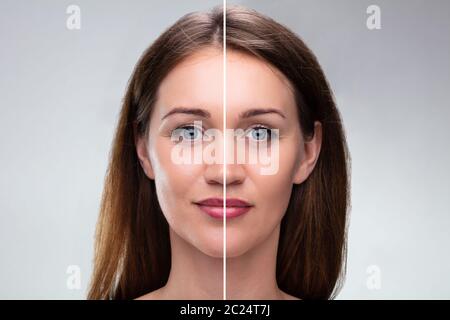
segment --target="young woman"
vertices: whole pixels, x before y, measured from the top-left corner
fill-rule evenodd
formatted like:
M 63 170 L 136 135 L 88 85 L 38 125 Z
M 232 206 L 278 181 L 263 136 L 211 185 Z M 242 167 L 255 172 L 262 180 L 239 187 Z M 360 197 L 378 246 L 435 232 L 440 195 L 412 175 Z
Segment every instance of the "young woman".
M 223 188 L 226 183 L 226 269 L 227 299 L 331 299 L 338 293 L 345 270 L 347 213 L 349 205 L 349 157 L 342 124 L 331 90 L 316 58 L 298 36 L 270 18 L 240 6 L 231 6 L 226 10 L 226 115 L 223 106 L 224 84 L 223 11 L 219 6 L 207 13 L 192 13 L 184 16 L 168 29 L 146 50 L 137 64 L 129 83 L 114 140 L 96 234 L 95 263 L 88 299 L 223 299 L 223 233 L 222 206 Z M 272 139 L 277 139 L 279 160 L 276 172 L 261 175 L 261 164 L 243 163 L 174 163 L 173 152 L 175 147 L 182 151 L 211 143 L 201 138 L 212 128 L 224 131 L 222 118 L 226 116 L 226 129 L 243 130 L 245 139 L 257 144 L 264 140 L 273 152 Z M 249 142 L 243 147 L 250 153 L 254 152 Z M 172 137 L 181 133 L 181 141 Z

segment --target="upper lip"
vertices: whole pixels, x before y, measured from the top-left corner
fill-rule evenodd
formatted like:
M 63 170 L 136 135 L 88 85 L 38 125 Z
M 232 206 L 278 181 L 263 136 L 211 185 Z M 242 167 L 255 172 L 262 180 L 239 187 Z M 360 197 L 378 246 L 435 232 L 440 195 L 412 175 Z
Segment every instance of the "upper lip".
M 226 201 L 226 207 L 248 207 L 252 206 L 251 204 L 246 201 L 240 199 L 234 198 L 227 198 Z M 208 198 L 201 201 L 194 203 L 201 205 L 217 207 L 223 207 L 223 198 Z

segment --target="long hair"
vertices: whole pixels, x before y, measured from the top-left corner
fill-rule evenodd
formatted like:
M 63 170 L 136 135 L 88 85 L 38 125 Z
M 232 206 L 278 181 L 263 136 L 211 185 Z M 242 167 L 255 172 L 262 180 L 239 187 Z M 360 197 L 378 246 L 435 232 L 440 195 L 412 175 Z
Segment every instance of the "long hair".
M 314 169 L 303 183 L 294 185 L 287 210 L 281 222 L 279 244 L 277 256 L 276 277 L 279 288 L 289 294 L 304 299 L 329 299 L 335 297 L 342 285 L 346 269 L 347 221 L 350 204 L 350 157 L 340 116 L 327 80 L 315 56 L 300 38 L 289 29 L 254 10 L 239 6 L 231 6 L 226 9 L 226 49 L 236 50 L 258 57 L 279 69 L 292 82 L 302 135 L 307 138 L 314 135 L 314 121 L 320 121 L 322 125 L 322 141 L 321 150 Z M 158 202 L 154 180 L 148 179 L 143 171 L 137 156 L 135 145 L 137 137 L 148 136 L 149 123 L 159 84 L 172 68 L 197 50 L 213 46 L 223 50 L 223 8 L 219 5 L 208 12 L 194 12 L 185 15 L 161 34 L 141 56 L 129 80 L 111 150 L 95 237 L 94 268 L 87 299 L 132 299 L 164 286 L 168 279 L 171 266 L 171 252 L 168 226 Z

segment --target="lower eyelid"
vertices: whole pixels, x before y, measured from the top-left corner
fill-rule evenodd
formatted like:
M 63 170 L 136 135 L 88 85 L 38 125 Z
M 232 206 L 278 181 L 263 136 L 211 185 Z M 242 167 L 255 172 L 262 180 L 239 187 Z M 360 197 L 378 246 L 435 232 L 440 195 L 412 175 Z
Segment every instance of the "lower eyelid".
M 278 128 L 278 133 L 273 130 L 277 130 L 276 128 L 272 128 L 267 126 L 260 125 L 258 126 L 254 126 L 244 130 L 244 135 L 248 134 L 249 131 L 256 129 L 264 129 L 268 131 L 270 131 L 271 136 L 275 136 L 276 135 L 280 136 L 280 133 Z M 181 125 L 170 131 L 170 135 L 171 135 L 177 130 L 181 130 L 188 129 L 193 127 L 199 129 L 200 131 L 201 129 L 202 135 L 205 135 L 207 130 L 205 128 L 196 126 L 192 124 L 187 124 L 185 125 Z
M 257 127 L 253 127 L 247 130 L 247 131 L 244 135 L 246 138 L 251 131 L 251 130 L 256 129 L 265 129 L 270 132 L 268 133 L 269 137 L 267 139 L 263 139 L 269 141 L 276 138 L 278 139 L 280 138 L 280 134 L 275 132 L 274 129 L 268 127 L 258 126 Z M 262 141 L 264 140 L 259 140 Z M 256 141 L 258 141 L 257 139 Z
M 174 141 L 175 143 L 184 142 L 182 141 L 194 142 L 198 140 L 194 139 L 194 140 L 185 139 L 183 138 L 180 142 L 180 138 L 182 133 L 181 132 L 185 130 L 195 128 L 201 131 L 200 135 L 203 137 L 205 134 L 205 130 L 201 127 L 191 124 L 187 124 L 179 126 L 171 131 L 171 138 L 178 129 L 178 133 L 176 141 Z

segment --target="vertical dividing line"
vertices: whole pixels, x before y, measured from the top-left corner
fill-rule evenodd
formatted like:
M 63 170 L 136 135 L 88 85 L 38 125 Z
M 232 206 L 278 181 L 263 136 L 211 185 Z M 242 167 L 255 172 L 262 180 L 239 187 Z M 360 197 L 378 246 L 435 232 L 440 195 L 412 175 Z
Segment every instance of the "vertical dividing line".
M 226 178 L 226 141 L 227 137 L 226 132 L 226 117 L 227 113 L 226 108 L 226 69 L 226 18 L 226 0 L 223 0 L 223 58 L 223 127 L 224 141 L 223 145 L 224 147 L 223 157 L 224 161 L 223 166 L 223 211 L 224 212 L 223 217 L 223 300 L 226 300 L 226 276 L 227 272 L 226 265 L 226 187 L 227 183 Z

